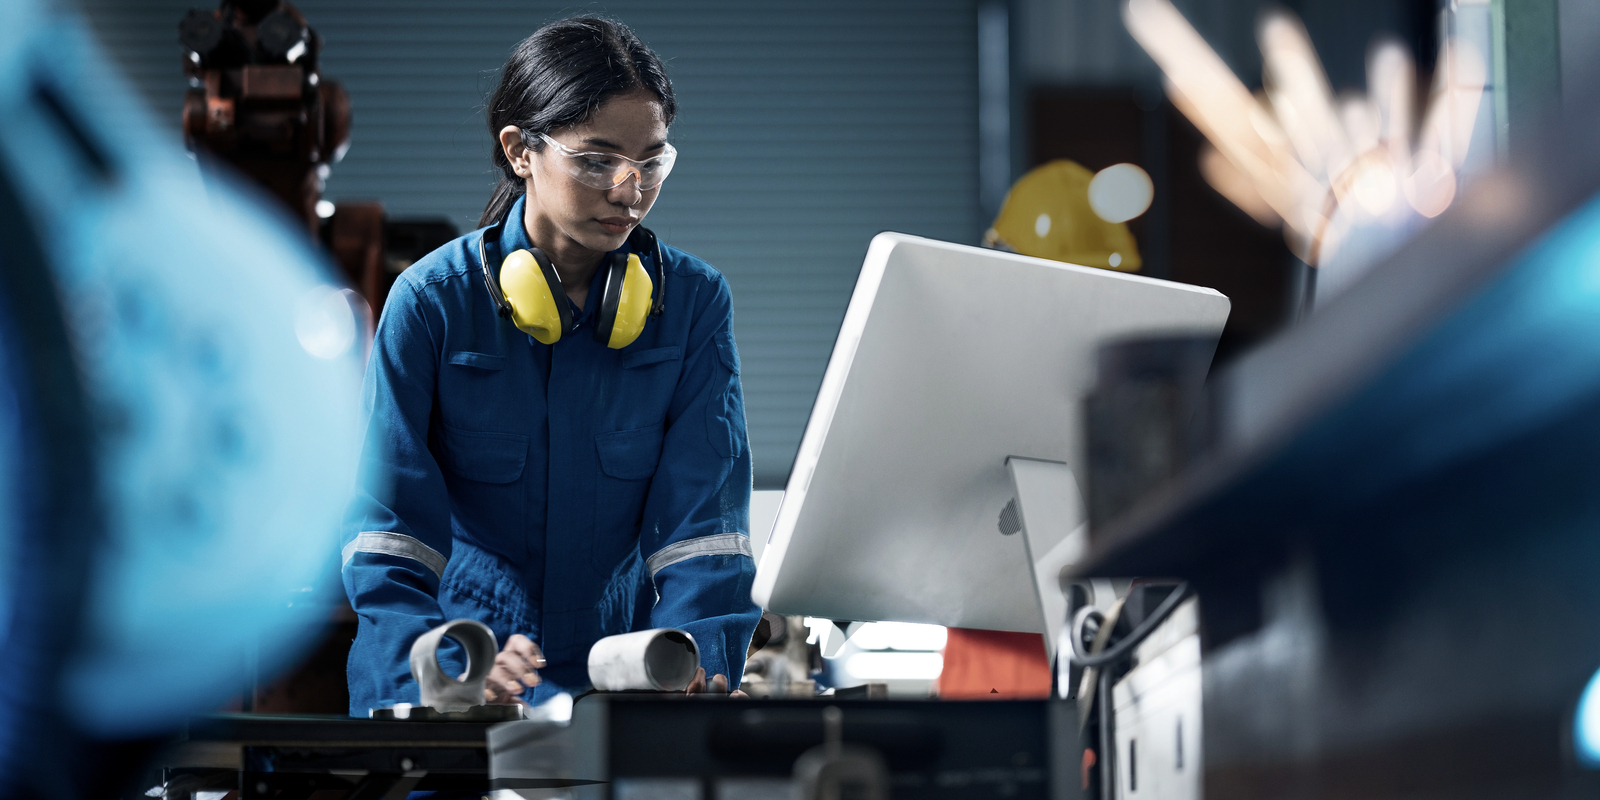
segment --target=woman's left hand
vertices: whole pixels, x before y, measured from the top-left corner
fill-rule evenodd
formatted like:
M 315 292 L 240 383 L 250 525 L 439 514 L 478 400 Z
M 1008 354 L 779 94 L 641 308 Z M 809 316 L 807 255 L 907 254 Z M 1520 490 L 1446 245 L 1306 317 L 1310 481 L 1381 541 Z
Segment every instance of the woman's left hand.
M 704 693 L 716 695 L 725 695 L 736 698 L 748 698 L 748 695 L 741 690 L 728 691 L 728 679 L 722 674 L 713 675 L 708 684 L 704 667 L 699 667 L 694 678 L 685 690 L 685 694 L 697 694 Z

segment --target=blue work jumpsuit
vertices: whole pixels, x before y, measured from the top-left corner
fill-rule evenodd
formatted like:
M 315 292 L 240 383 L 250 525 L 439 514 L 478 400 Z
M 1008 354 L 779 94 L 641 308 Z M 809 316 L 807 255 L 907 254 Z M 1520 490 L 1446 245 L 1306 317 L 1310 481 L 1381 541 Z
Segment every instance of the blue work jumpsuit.
M 693 255 L 662 245 L 666 274 L 663 315 L 651 318 L 637 341 L 617 351 L 591 338 L 603 270 L 598 271 L 576 329 L 549 347 L 497 316 L 481 275 L 477 241 L 491 228 L 468 234 L 432 253 L 399 275 L 383 310 L 366 375 L 362 482 L 344 536 L 342 576 L 360 625 L 348 662 L 351 715 L 366 716 L 370 708 L 420 700 L 407 660 L 416 637 L 447 620 L 466 617 L 486 623 L 502 644 L 511 634 L 523 633 L 539 644 L 548 661 L 543 684 L 523 697 L 535 704 L 556 691 L 586 688 L 588 650 L 602 636 L 655 627 L 679 627 L 695 637 L 707 675 L 724 674 L 736 686 L 760 611 L 750 598 L 754 568 L 748 536 L 748 506 L 752 479 L 729 289 L 722 275 Z M 524 200 L 517 200 L 489 258 L 532 246 L 522 225 Z M 441 650 L 442 666 L 458 675 L 465 667 L 458 653 Z M 639 254 L 654 277 L 654 253 Z

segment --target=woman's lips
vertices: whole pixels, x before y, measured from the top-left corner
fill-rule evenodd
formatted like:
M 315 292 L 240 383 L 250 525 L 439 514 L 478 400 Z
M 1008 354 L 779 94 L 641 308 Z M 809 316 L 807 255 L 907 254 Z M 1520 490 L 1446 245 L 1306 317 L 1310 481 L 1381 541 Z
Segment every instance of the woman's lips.
M 624 217 L 610 217 L 608 218 L 600 218 L 596 220 L 609 232 L 613 234 L 620 234 L 628 232 L 631 228 L 637 224 L 638 220 Z

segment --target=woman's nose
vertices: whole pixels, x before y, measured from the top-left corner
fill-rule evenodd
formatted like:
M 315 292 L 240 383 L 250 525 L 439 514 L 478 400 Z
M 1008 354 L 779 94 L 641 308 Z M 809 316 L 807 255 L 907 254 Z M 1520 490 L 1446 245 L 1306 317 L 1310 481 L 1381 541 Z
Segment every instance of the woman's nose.
M 632 173 L 619 184 L 608 191 L 608 199 L 614 203 L 630 207 L 635 205 L 641 201 L 643 193 L 640 186 L 640 179 L 637 173 Z

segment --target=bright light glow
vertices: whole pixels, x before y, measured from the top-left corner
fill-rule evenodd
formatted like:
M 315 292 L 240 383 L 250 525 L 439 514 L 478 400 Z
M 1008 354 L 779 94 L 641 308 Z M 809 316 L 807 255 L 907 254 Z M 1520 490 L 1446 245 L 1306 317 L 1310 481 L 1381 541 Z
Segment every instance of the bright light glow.
M 1486 69 L 1482 57 L 1470 43 L 1454 40 L 1447 43 L 1441 50 L 1429 113 L 1422 132 L 1423 146 L 1432 146 L 1456 168 L 1460 167 L 1467 154 L 1486 77 Z
M 1578 762 L 1587 768 L 1600 768 L 1600 673 L 1597 673 L 1588 683 L 1580 697 L 1574 719 L 1574 749 Z
M 1109 265 L 1114 268 L 1120 266 L 1122 258 L 1119 252 L 1112 252 L 1108 259 Z
M 1168 92 L 1175 106 L 1196 124 L 1239 175 L 1244 177 L 1287 229 L 1307 238 L 1313 227 L 1306 218 L 1304 197 L 1316 193 L 1317 182 L 1295 157 L 1285 131 L 1264 98 L 1256 99 L 1168 0 L 1129 0 L 1124 10 L 1124 19 L 1131 34 L 1161 67 L 1166 76 Z M 1234 193 L 1218 188 L 1231 199 Z
M 851 655 L 846 659 L 845 670 L 852 678 L 862 681 L 910 680 L 930 680 L 938 678 L 942 671 L 942 657 L 939 653 L 919 652 L 862 652 Z
M 319 359 L 333 359 L 346 353 L 355 342 L 358 325 L 355 302 L 365 302 L 350 290 L 321 286 L 310 290 L 297 301 L 294 328 L 299 342 L 305 351 Z
M 1041 213 L 1036 219 L 1034 227 L 1036 235 L 1040 238 L 1044 238 L 1050 230 L 1052 225 L 1051 218 L 1046 214 Z
M 1345 96 L 1340 102 L 1339 107 L 1340 120 L 1348 134 L 1354 151 L 1360 153 L 1371 151 L 1379 145 L 1380 133 L 1379 129 L 1380 123 L 1378 109 L 1367 98 L 1357 95 Z
M 322 219 L 327 219 L 332 217 L 335 212 L 335 204 L 327 200 L 318 200 L 315 206 L 315 211 L 317 216 Z
M 1271 205 L 1264 199 L 1251 179 L 1212 146 L 1202 146 L 1199 166 L 1202 175 L 1210 186 L 1265 227 L 1275 227 L 1283 222 Z
M 910 623 L 879 622 L 865 624 L 851 637 L 850 642 L 861 650 L 934 651 L 942 650 L 947 640 L 947 631 L 943 626 Z
M 1335 112 L 1331 88 L 1304 27 L 1298 19 L 1283 10 L 1267 13 L 1263 19 L 1258 38 L 1263 57 L 1263 81 L 1277 117 L 1302 164 L 1314 175 L 1333 175 L 1344 168 L 1353 155 L 1347 132 Z
M 812 617 L 804 617 L 803 624 L 808 628 L 809 632 L 807 639 L 807 644 L 818 644 L 823 641 L 827 631 L 832 625 L 831 621 L 824 619 Z
M 1452 39 L 1441 46 L 1435 82 L 1416 142 L 1412 146 L 1414 66 L 1403 44 L 1383 40 L 1372 49 L 1368 64 L 1368 92 L 1335 98 L 1303 24 L 1288 12 L 1267 13 L 1257 34 L 1263 57 L 1264 91 L 1254 97 L 1169 0 L 1126 0 L 1123 16 L 1129 31 L 1163 70 L 1171 102 L 1200 129 L 1214 148 L 1202 152 L 1201 172 L 1212 187 L 1264 225 L 1281 225 L 1293 251 L 1313 265 L 1330 257 L 1343 231 L 1335 231 L 1346 201 L 1369 217 L 1387 216 L 1402 193 L 1418 213 L 1432 218 L 1445 210 L 1456 196 L 1456 177 L 1469 147 L 1486 76 L 1483 58 L 1467 42 Z
M 1453 170 L 1443 156 L 1432 150 L 1425 150 L 1417 154 L 1414 171 L 1404 180 L 1403 188 L 1407 200 L 1419 214 L 1431 218 L 1439 215 L 1452 203 L 1456 189 L 1456 182 Z
M 1360 207 L 1369 214 L 1375 217 L 1383 215 L 1393 206 L 1397 193 L 1396 181 L 1392 168 L 1384 161 L 1372 160 L 1359 169 L 1353 182 L 1351 191 Z
M 1378 116 L 1378 143 L 1390 154 L 1397 174 L 1405 174 L 1410 157 L 1414 102 L 1415 70 L 1408 51 L 1404 45 L 1392 40 L 1379 43 L 1372 51 L 1368 64 L 1368 91 L 1372 108 Z
M 1095 213 L 1107 222 L 1120 223 L 1136 218 L 1148 209 L 1153 199 L 1153 183 L 1146 172 L 1134 164 L 1123 163 L 1104 168 L 1093 177 L 1089 186 L 1089 202 Z

